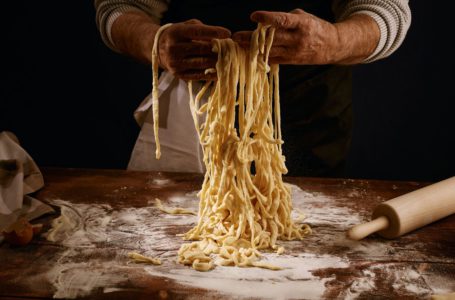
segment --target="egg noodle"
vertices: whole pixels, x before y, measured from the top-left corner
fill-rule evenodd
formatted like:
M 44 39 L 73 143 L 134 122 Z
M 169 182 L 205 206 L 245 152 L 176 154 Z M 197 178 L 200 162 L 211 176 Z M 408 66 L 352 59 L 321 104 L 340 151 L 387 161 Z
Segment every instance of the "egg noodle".
M 231 39 L 213 40 L 213 51 L 218 54 L 216 69 L 205 72 L 217 72 L 217 81 L 207 81 L 197 94 L 193 94 L 192 81 L 188 83 L 190 98 L 190 108 L 203 151 L 203 157 L 206 170 L 201 190 L 198 194 L 200 199 L 197 225 L 183 235 L 184 239 L 194 241 L 182 245 L 178 252 L 178 262 L 188 265 L 199 271 L 211 270 L 215 265 L 247 267 L 252 266 L 277 270 L 282 268 L 260 261 L 260 249 L 272 249 L 282 254 L 285 249 L 277 244 L 277 240 L 302 239 L 312 231 L 307 224 L 296 224 L 291 217 L 292 205 L 290 187 L 283 182 L 282 175 L 287 173 L 282 149 L 278 65 L 268 65 L 268 58 L 274 35 L 274 27 L 259 25 L 252 35 L 250 49 L 246 51 Z M 154 51 L 154 94 L 157 87 L 157 52 Z M 158 122 L 154 117 L 155 136 L 158 141 L 157 131 Z M 158 100 L 156 95 L 153 111 L 157 111 Z M 208 101 L 201 105 L 202 99 L 208 93 Z M 154 49 L 159 38 L 157 33 Z M 159 152 L 157 144 L 157 157 Z

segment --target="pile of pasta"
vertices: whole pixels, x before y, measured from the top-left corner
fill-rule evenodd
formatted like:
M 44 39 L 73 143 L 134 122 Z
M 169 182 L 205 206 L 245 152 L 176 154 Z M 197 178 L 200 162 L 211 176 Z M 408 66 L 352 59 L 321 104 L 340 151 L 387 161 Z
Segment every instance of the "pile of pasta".
M 200 271 L 210 270 L 216 265 L 245 267 L 250 266 L 274 269 L 281 268 L 262 261 L 260 250 L 269 249 L 282 253 L 285 249 L 277 244 L 278 240 L 289 240 L 302 239 L 312 231 L 307 224 L 297 224 L 291 217 L 292 205 L 290 187 L 283 182 L 283 174 L 287 173 L 282 148 L 283 141 L 281 131 L 279 84 L 279 65 L 269 65 L 268 60 L 274 34 L 274 28 L 259 24 L 252 36 L 250 50 L 245 50 L 231 39 L 213 40 L 213 49 L 218 55 L 216 69 L 217 77 L 216 81 L 208 81 L 194 96 L 192 82 L 188 83 L 190 98 L 190 108 L 203 151 L 203 157 L 206 170 L 201 190 L 198 194 L 200 199 L 197 225 L 184 235 L 184 239 L 194 242 L 183 244 L 178 252 L 178 261 Z M 209 100 L 202 103 L 204 96 Z M 154 126 L 158 126 L 156 117 Z

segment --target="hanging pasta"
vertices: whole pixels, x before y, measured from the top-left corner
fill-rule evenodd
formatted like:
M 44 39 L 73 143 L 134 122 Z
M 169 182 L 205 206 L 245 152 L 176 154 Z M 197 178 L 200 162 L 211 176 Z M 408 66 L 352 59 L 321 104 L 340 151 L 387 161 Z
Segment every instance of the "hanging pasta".
M 190 107 L 203 152 L 206 171 L 201 189 L 198 195 L 200 199 L 197 225 L 184 235 L 184 239 L 195 242 L 183 244 L 178 252 L 178 261 L 201 271 L 211 270 L 216 265 L 247 267 L 252 266 L 274 269 L 280 268 L 260 261 L 260 249 L 273 249 L 281 253 L 285 250 L 277 245 L 278 240 L 302 239 L 312 231 L 309 226 L 294 223 L 291 217 L 292 206 L 290 188 L 282 181 L 282 175 L 287 173 L 284 157 L 282 153 L 278 65 L 269 66 L 268 58 L 274 35 L 274 28 L 259 24 L 252 36 L 250 49 L 246 50 L 230 39 L 213 40 L 213 49 L 218 55 L 216 70 L 218 81 L 207 82 L 194 97 L 191 83 L 189 81 Z M 201 104 L 201 99 L 209 92 L 207 103 Z M 206 120 L 200 123 L 200 118 L 203 114 Z

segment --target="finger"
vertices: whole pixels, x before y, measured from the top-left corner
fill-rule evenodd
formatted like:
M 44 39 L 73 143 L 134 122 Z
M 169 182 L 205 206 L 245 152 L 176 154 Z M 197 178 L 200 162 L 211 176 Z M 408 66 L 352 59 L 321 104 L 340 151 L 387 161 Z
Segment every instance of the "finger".
M 291 13 L 279 12 L 261 11 L 257 11 L 252 13 L 250 17 L 252 21 L 265 24 L 274 26 L 278 28 L 294 29 L 298 27 L 299 23 L 299 18 L 297 14 Z
M 217 26 L 210 26 L 202 24 L 188 24 L 188 26 L 184 29 L 181 32 L 182 37 L 193 40 L 205 40 L 209 41 L 213 39 L 223 39 L 228 38 L 232 35 L 229 30 L 225 28 Z
M 193 42 L 176 43 L 170 46 L 167 51 L 173 54 L 174 57 L 179 58 L 183 58 L 191 56 L 211 56 L 216 57 L 216 53 L 213 53 L 212 46 L 210 42 L 198 42 Z
M 218 78 L 217 77 L 216 73 L 213 73 L 205 74 L 203 70 L 187 70 L 183 72 L 178 72 L 174 74 L 177 77 L 184 80 L 215 80 Z
M 275 32 L 273 40 L 273 46 L 286 46 L 295 45 L 296 43 L 296 35 L 293 30 L 283 29 L 277 29 Z M 247 46 L 250 44 L 251 38 L 251 31 L 249 35 L 245 32 L 246 33 L 240 32 L 233 34 L 233 40 L 235 41 L 243 47 Z
M 189 70 L 197 70 L 200 72 L 206 70 L 204 69 L 213 68 L 216 66 L 217 58 L 215 57 L 191 57 L 193 58 L 178 59 L 172 58 L 174 59 L 169 60 L 168 69 L 174 73 L 181 73 L 185 72 Z
M 279 46 L 274 46 L 270 49 L 269 56 L 269 60 L 272 61 L 276 58 L 282 58 L 288 56 L 289 56 L 289 50 L 287 47 Z
M 204 70 L 210 68 L 214 68 L 218 59 L 215 57 L 194 57 L 192 58 L 188 58 L 184 59 L 181 61 L 181 65 L 187 70 L 192 69 L 200 70 Z
M 287 56 L 279 56 L 269 57 L 269 64 L 273 64 L 288 65 L 294 65 L 299 64 L 294 57 L 290 57 L 286 55 Z
M 294 30 L 280 28 L 275 30 L 273 41 L 273 46 L 291 46 L 296 44 L 296 39 L 298 36 L 294 31 Z
M 293 30 L 279 29 L 275 31 L 273 42 L 273 46 L 282 46 L 291 45 L 295 44 L 295 39 L 296 35 L 294 34 Z M 244 31 L 240 32 L 236 32 L 232 37 L 234 41 L 238 43 L 241 47 L 246 48 L 250 45 L 251 38 L 252 32 Z
M 278 56 L 274 57 L 269 57 L 269 64 L 289 64 L 288 60 L 284 57 Z
M 305 14 L 307 13 L 303 10 L 299 8 L 298 8 L 296 9 L 295 9 L 289 12 L 289 13 L 296 14 Z
M 196 19 L 192 19 L 188 20 L 182 23 L 189 24 L 203 24 L 200 20 Z
M 280 46 L 275 46 L 270 49 L 269 58 L 269 63 L 272 64 L 295 64 L 296 60 L 296 54 L 294 50 L 294 49 L 288 47 Z
M 237 32 L 232 35 L 232 39 L 236 42 L 240 44 L 250 43 L 252 34 L 252 31 L 240 31 L 238 32 Z
M 240 42 L 242 43 L 238 43 L 240 47 L 244 49 L 245 50 L 249 50 L 251 44 L 248 42 L 249 43 L 245 42 Z

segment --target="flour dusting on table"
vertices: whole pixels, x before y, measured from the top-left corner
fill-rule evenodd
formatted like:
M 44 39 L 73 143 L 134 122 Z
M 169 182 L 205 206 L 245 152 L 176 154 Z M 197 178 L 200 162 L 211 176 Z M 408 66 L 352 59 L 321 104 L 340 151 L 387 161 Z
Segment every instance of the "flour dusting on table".
M 398 270 L 395 265 L 380 266 L 373 261 L 369 263 L 357 262 L 360 254 L 366 254 L 379 261 L 396 255 L 392 242 L 368 239 L 358 243 L 345 239 L 345 232 L 348 228 L 365 220 L 366 216 L 361 215 L 324 194 L 306 192 L 292 185 L 294 207 L 308 216 L 303 222 L 310 224 L 314 233 L 302 241 L 278 242 L 287 249 L 283 255 L 265 252 L 263 260 L 285 269 L 274 271 L 257 268 L 217 267 L 209 272 L 199 272 L 176 263 L 177 250 L 184 241 L 176 235 L 185 232 L 197 223 L 197 216 L 162 214 L 151 201 L 147 207 L 114 209 L 110 205 L 88 204 L 74 204 L 64 200 L 53 200 L 49 202 L 61 208 L 61 213 L 70 224 L 53 233 L 53 241 L 66 248 L 56 255 L 52 268 L 45 274 L 55 289 L 54 298 L 75 298 L 96 293 L 111 293 L 130 288 L 128 284 L 134 272 L 143 272 L 145 276 L 164 278 L 189 287 L 208 290 L 214 298 L 220 295 L 250 298 L 290 299 L 294 298 L 317 299 L 324 297 L 353 299 L 374 290 L 378 280 L 385 280 L 396 289 L 402 289 L 411 295 L 424 296 L 431 294 L 432 289 L 419 270 L 409 267 Z M 166 205 L 180 207 L 197 211 L 198 203 L 196 191 L 183 195 L 175 195 L 162 199 Z M 159 266 L 150 266 L 131 263 L 126 254 L 132 250 L 144 255 L 158 258 L 164 263 Z M 348 279 L 335 278 L 335 269 L 347 274 Z M 381 272 L 386 274 L 387 278 L 378 278 Z M 169 184 L 166 182 L 153 182 L 149 184 Z M 412 244 L 405 251 L 412 251 Z M 292 216 L 297 217 L 298 213 L 294 211 Z M 434 281 L 433 286 L 437 287 L 439 283 Z

